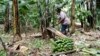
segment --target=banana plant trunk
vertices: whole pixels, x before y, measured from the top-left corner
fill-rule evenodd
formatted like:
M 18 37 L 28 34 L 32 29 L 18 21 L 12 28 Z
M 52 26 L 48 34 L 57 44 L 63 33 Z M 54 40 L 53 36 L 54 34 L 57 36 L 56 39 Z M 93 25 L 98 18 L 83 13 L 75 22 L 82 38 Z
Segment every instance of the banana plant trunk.
M 14 40 L 15 42 L 21 40 L 22 40 L 22 38 L 20 32 L 20 25 L 19 20 L 18 7 L 18 0 L 13 0 L 13 18 L 14 16 L 13 24 L 14 36 L 13 42 Z

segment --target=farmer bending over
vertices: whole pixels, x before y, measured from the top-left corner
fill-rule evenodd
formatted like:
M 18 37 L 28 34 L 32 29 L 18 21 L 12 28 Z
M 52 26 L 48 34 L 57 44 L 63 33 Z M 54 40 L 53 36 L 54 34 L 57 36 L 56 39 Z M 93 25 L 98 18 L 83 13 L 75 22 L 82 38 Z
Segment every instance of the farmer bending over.
M 63 10 L 62 12 L 60 8 L 56 8 L 58 9 L 55 11 L 57 11 L 58 19 L 58 23 L 61 24 L 61 31 L 65 36 L 67 32 L 66 33 L 66 29 L 68 29 L 69 28 L 70 20 L 67 16 L 65 12 Z

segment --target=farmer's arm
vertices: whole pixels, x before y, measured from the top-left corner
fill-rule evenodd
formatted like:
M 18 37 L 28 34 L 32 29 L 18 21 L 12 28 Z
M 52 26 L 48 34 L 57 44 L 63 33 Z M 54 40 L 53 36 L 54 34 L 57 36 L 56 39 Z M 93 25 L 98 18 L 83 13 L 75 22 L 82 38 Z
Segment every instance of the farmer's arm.
M 63 22 L 63 19 L 59 18 L 58 23 L 59 24 Z

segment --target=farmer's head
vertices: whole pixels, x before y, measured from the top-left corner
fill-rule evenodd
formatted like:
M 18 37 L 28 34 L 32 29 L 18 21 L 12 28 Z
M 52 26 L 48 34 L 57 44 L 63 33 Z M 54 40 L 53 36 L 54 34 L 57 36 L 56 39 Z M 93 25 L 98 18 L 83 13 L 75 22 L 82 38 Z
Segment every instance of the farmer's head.
M 61 8 L 57 8 L 56 10 L 58 14 L 59 13 L 61 12 Z

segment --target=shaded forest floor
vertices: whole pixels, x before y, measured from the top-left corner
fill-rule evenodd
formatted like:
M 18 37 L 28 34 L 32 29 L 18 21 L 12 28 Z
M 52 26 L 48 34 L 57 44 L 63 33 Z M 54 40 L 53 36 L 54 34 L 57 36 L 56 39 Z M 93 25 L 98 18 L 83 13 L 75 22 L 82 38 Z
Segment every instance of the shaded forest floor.
M 76 31 L 73 35 L 69 36 L 68 37 L 73 39 L 74 41 L 75 48 L 76 52 L 67 54 L 68 55 L 62 54 L 58 55 L 61 56 L 100 56 L 100 31 L 97 30 L 93 31 L 91 30 L 90 32 L 86 32 L 78 30 L 76 30 Z M 41 37 L 37 37 L 37 38 L 30 36 L 34 34 L 32 31 L 31 33 L 27 33 L 27 35 L 23 33 L 22 35 L 23 39 L 24 40 L 14 43 L 14 47 L 15 46 L 14 48 L 17 46 L 19 45 L 23 47 L 22 48 L 20 51 L 27 56 L 50 56 L 51 54 L 55 54 L 53 53 L 52 52 L 52 44 L 50 40 L 52 40 L 47 38 L 48 39 L 42 39 Z M 6 34 L 2 33 L 2 30 L 0 30 L 0 36 L 7 45 L 7 43 L 11 43 L 11 42 L 13 38 L 13 34 Z M 1 44 L 0 46 L 0 50 L 3 50 L 3 48 Z

